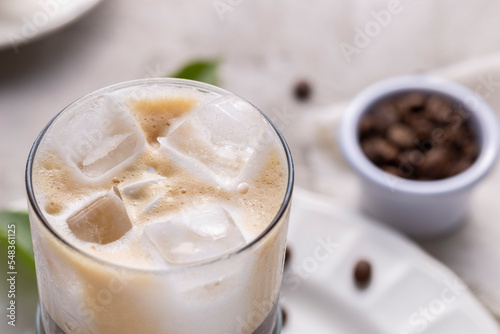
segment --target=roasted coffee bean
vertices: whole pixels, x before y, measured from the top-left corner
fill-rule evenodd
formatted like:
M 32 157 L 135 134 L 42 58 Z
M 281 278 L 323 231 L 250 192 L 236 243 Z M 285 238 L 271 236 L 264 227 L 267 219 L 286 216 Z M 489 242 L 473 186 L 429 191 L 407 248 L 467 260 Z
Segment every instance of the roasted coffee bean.
M 418 116 L 414 116 L 410 121 L 409 124 L 412 128 L 418 139 L 423 139 L 430 138 L 431 134 L 434 129 L 436 129 L 436 125 L 427 119 Z
M 372 137 L 362 142 L 362 149 L 365 154 L 368 158 L 374 162 L 389 162 L 395 160 L 397 157 L 399 152 L 397 148 L 392 144 L 386 140 L 382 138 L 378 137 Z
M 425 157 L 425 155 L 422 151 L 417 148 L 413 148 L 401 152 L 398 157 L 399 162 L 407 163 L 413 167 L 417 167 L 421 165 L 424 161 Z
M 474 138 L 466 133 L 465 131 L 460 131 L 460 129 L 458 129 L 453 141 L 455 145 L 456 145 L 460 148 L 464 148 L 469 145 L 472 144 L 476 145 L 475 142 L 476 142 Z
M 419 176 L 431 179 L 437 179 L 442 177 L 447 174 L 445 170 L 450 157 L 449 149 L 441 146 L 432 149 L 425 154 L 422 164 L 419 165 L 417 169 Z
M 411 92 L 399 97 L 396 102 L 398 107 L 404 112 L 410 111 L 416 113 L 423 111 L 425 107 L 426 100 L 426 96 L 424 93 L 416 92 Z
M 447 142 L 454 142 L 458 140 L 460 140 L 461 135 L 457 130 L 455 126 L 451 125 L 448 125 L 443 128 L 444 132 L 444 140 Z
M 417 138 L 411 128 L 405 125 L 401 124 L 396 124 L 387 130 L 387 136 L 390 141 L 401 148 L 409 148 L 415 145 Z
M 431 95 L 427 101 L 426 108 L 426 116 L 430 119 L 438 122 L 447 123 L 451 121 L 450 119 L 452 115 L 452 109 L 451 102 L 447 99 L 437 95 Z
M 383 132 L 391 126 L 396 123 L 400 120 L 400 116 L 396 108 L 393 104 L 388 103 L 384 103 L 377 108 L 372 114 L 374 122 L 375 129 L 378 131 Z
M 464 145 L 462 150 L 464 157 L 470 160 L 475 160 L 478 154 L 478 149 L 477 144 L 473 141 L 471 141 Z
M 285 256 L 284 265 L 285 270 L 288 266 L 290 262 L 291 256 L 291 251 L 289 246 L 286 246 Z
M 451 166 L 449 172 L 450 176 L 453 176 L 458 174 L 464 171 L 470 167 L 473 163 L 473 160 L 461 159 L 463 160 L 460 160 L 456 163 Z
M 282 327 L 285 327 L 288 319 L 288 315 L 286 310 L 281 304 L 281 309 L 282 323 Z
M 356 284 L 359 288 L 363 288 L 367 287 L 371 280 L 372 272 L 372 268 L 370 263 L 366 260 L 359 260 L 356 264 L 354 270 L 353 277 L 354 275 L 354 280 Z
M 310 85 L 307 81 L 303 80 L 302 80 L 298 82 L 297 82 L 294 89 L 294 94 L 297 100 L 301 101 L 305 101 L 309 99 L 311 95 L 312 90 Z
M 363 139 L 375 130 L 375 120 L 373 114 L 369 114 L 360 119 L 359 129 L 360 135 L 363 136 L 359 139 Z

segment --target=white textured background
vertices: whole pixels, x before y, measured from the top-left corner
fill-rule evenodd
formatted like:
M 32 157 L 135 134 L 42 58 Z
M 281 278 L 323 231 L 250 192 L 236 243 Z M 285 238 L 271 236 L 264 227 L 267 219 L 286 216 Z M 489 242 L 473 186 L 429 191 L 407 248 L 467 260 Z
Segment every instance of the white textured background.
M 92 90 L 121 81 L 169 74 L 190 59 L 212 57 L 222 58 L 221 74 L 223 87 L 250 100 L 268 114 L 279 111 L 302 113 L 314 105 L 325 105 L 349 98 L 368 84 L 391 75 L 423 72 L 500 50 L 500 19 L 500 2 L 493 0 L 401 0 L 402 11 L 358 54 L 353 55 L 351 64 L 347 63 L 339 48 L 339 42 L 353 44 L 356 27 L 362 28 L 373 19 L 370 10 L 378 11 L 387 7 L 389 0 L 319 0 L 308 2 L 287 0 L 219 0 L 225 4 L 238 3 L 220 19 L 212 1 L 192 0 L 144 0 L 139 2 L 128 0 L 106 0 L 87 16 L 62 31 L 22 48 L 17 54 L 9 50 L 0 54 L 0 206 L 24 195 L 23 176 L 25 161 L 30 147 L 36 136 L 49 119 L 69 103 Z M 292 86 L 299 78 L 305 78 L 313 84 L 314 96 L 309 103 L 298 104 L 292 97 Z M 301 134 L 288 134 L 286 123 L 280 126 L 288 137 Z M 303 185 L 302 178 L 297 183 Z

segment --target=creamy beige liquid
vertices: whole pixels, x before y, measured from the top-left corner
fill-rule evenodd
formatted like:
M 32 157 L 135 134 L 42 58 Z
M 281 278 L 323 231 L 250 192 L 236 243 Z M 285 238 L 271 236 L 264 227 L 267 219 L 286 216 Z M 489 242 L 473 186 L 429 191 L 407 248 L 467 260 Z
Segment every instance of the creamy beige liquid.
M 277 213 L 285 195 L 288 178 L 287 162 L 281 144 L 270 125 L 264 122 L 257 125 L 267 127 L 258 148 L 250 157 L 251 167 L 235 172 L 234 182 L 219 183 L 217 178 L 185 167 L 161 145 L 159 139 L 168 135 L 206 103 L 218 98 L 218 94 L 201 93 L 193 89 L 162 90 L 158 88 L 135 95 L 126 90 L 112 97 L 129 112 L 124 128 L 131 127 L 135 132 L 119 145 L 137 145 L 134 155 L 109 172 L 101 173 L 100 160 L 93 157 L 83 159 L 73 152 L 64 154 L 59 134 L 68 129 L 65 124 L 85 120 L 85 116 L 70 116 L 86 105 L 66 111 L 49 130 L 38 149 L 33 168 L 33 182 L 38 203 L 54 230 L 76 248 L 108 263 L 97 263 L 48 236 L 40 242 L 39 255 L 50 259 L 37 259 L 37 265 L 43 261 L 47 279 L 60 284 L 61 296 L 57 292 L 41 291 L 42 303 L 56 323 L 68 333 L 191 333 L 195 331 L 210 333 L 252 333 L 265 318 L 277 296 L 281 278 L 281 272 L 269 273 L 281 266 L 286 226 L 280 225 L 252 250 L 211 266 L 196 267 L 226 254 L 183 264 L 162 257 L 144 231 L 153 224 L 168 222 L 173 217 L 180 217 L 193 208 L 222 207 L 234 222 L 244 241 L 239 248 L 252 241 L 266 229 Z M 76 213 L 100 198 L 113 198 L 109 203 L 123 202 L 124 211 L 103 205 L 101 210 L 112 210 L 111 215 L 93 213 L 86 218 L 85 225 Z M 130 219 L 130 227 L 125 223 L 122 231 L 97 231 L 105 234 L 97 243 L 94 235 L 87 236 L 85 229 L 97 222 L 105 225 L 118 216 L 123 221 Z M 200 129 L 185 126 L 180 133 L 187 139 L 179 145 L 192 145 L 187 149 L 204 150 L 204 143 L 192 140 Z M 86 137 L 92 145 L 122 126 L 118 120 L 100 133 L 93 133 Z M 207 162 L 218 164 L 221 158 L 208 156 Z M 181 267 L 189 268 L 181 273 L 174 272 Z M 65 300 L 64 293 L 74 294 Z M 61 307 L 77 310 L 60 310 Z

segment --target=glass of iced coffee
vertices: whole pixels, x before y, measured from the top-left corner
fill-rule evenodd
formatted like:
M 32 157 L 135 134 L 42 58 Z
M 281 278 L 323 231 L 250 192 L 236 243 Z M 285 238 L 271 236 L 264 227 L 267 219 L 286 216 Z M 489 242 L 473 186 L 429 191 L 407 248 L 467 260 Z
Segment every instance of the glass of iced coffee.
M 146 79 L 114 85 L 94 92 L 74 102 L 55 117 L 39 135 L 30 153 L 27 168 L 27 188 L 40 303 L 40 333 L 124 334 L 129 333 L 167 334 L 202 333 L 227 334 L 278 333 L 278 300 L 282 277 L 288 219 L 293 181 L 292 161 L 287 145 L 276 127 L 255 107 L 243 99 L 220 88 L 194 81 L 175 79 Z

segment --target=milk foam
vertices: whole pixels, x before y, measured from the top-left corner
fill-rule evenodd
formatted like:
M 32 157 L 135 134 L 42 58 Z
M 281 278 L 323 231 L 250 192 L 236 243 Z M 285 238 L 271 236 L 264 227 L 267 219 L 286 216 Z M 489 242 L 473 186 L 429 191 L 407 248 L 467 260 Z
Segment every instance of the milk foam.
M 141 245 L 144 226 L 165 220 L 192 206 L 207 205 L 220 205 L 229 212 L 248 243 L 264 231 L 278 211 L 286 190 L 287 171 L 284 154 L 279 141 L 270 125 L 265 124 L 273 139 L 265 145 L 266 149 L 259 153 L 250 171 L 246 171 L 232 187 L 223 187 L 204 176 L 182 168 L 178 162 L 166 154 L 159 145 L 158 138 L 167 135 L 180 125 L 190 114 L 221 96 L 216 93 L 202 93 L 194 89 L 184 88 L 147 87 L 141 90 L 124 90 L 113 93 L 112 98 L 124 106 L 146 139 L 143 150 L 109 173 L 93 179 L 83 175 L 68 162 L 68 152 L 63 152 L 58 144 L 58 139 L 54 134 L 76 117 L 72 114 L 82 112 L 77 108 L 63 113 L 50 128 L 44 141 L 39 146 L 33 170 L 36 196 L 40 206 L 48 218 L 50 224 L 65 238 L 84 251 L 111 262 L 132 267 L 160 268 L 166 265 L 155 255 L 150 254 L 151 250 Z M 66 221 L 72 214 L 97 198 L 107 193 L 113 186 L 117 186 L 120 191 L 133 227 L 121 240 L 104 245 L 98 245 L 78 240 L 69 230 Z M 143 186 L 132 191 L 130 185 L 143 181 Z M 91 118 L 93 110 L 86 111 Z

